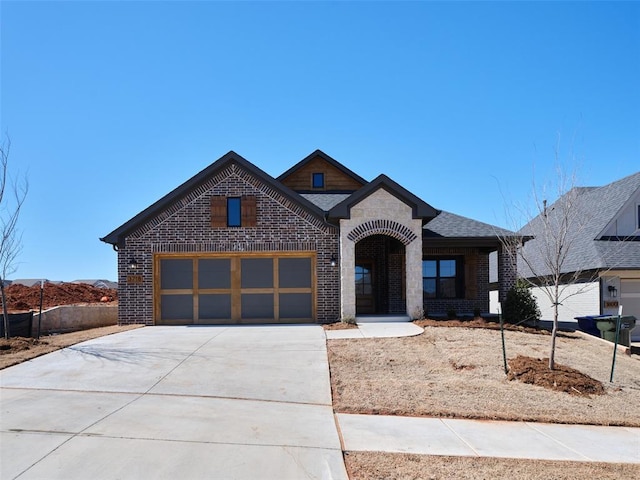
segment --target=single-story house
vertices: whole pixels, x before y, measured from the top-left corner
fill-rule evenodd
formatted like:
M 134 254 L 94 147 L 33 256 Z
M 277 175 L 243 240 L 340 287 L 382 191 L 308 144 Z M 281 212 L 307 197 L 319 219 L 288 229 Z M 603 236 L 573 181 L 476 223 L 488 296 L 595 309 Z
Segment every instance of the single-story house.
M 567 289 L 559 309 L 559 321 L 569 321 L 581 316 L 604 314 L 609 315 L 618 313 L 619 306 L 623 306 L 623 315 L 634 315 L 640 321 L 640 171 L 601 187 L 575 187 L 547 208 L 541 215 L 555 216 L 563 215 L 563 206 L 571 201 L 571 212 L 564 244 L 569 245 L 562 271 L 564 278 L 577 279 L 567 284 Z M 541 248 L 544 242 L 543 223 L 539 215 L 520 230 L 521 235 L 530 235 L 535 237 L 524 245 L 523 252 L 528 258 L 536 274 L 520 260 L 518 270 L 521 275 L 534 281 L 542 282 L 542 276 L 551 273 L 544 265 L 545 257 Z M 553 307 L 551 302 L 538 286 L 531 289 L 540 307 L 543 319 L 553 319 Z M 640 341 L 640 326 L 636 326 L 631 335 L 633 341 Z
M 140 323 L 150 325 L 327 322 L 352 319 L 360 315 L 398 315 L 411 318 L 454 310 L 458 313 L 489 312 L 489 253 L 498 252 L 501 267 L 500 290 L 504 295 L 516 279 L 515 267 L 502 252 L 498 235 L 513 235 L 509 231 L 436 209 L 383 174 L 369 182 L 318 149 L 276 178 L 231 151 L 100 240 L 118 251 L 119 324 Z

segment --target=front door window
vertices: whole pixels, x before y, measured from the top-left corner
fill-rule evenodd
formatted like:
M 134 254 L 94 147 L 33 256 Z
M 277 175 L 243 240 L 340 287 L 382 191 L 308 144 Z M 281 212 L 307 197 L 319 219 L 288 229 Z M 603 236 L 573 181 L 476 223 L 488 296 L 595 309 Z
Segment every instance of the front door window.
M 361 261 L 356 264 L 355 269 L 356 310 L 356 314 L 370 314 L 375 313 L 375 309 L 373 277 L 373 265 L 371 261 Z

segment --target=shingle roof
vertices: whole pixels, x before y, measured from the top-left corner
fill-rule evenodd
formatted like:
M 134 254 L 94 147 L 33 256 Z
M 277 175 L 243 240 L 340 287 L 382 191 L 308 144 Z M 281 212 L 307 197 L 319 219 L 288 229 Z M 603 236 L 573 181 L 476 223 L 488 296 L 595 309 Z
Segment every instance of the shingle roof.
M 472 238 L 485 237 L 512 236 L 516 234 L 514 232 L 445 211 L 441 211 L 439 215 L 427 223 L 423 229 L 423 237 Z
M 314 193 L 308 194 L 302 193 L 301 196 L 320 208 L 327 212 L 336 205 L 351 195 L 350 193 L 333 194 L 331 193 Z
M 617 215 L 629 199 L 640 187 L 640 171 L 624 178 L 601 187 L 580 187 L 572 189 L 546 209 L 551 224 L 561 218 L 562 205 L 572 201 L 571 220 L 565 245 L 569 245 L 566 259 L 563 263 L 562 272 L 566 273 L 584 270 L 611 268 L 640 268 L 640 241 L 611 241 L 599 239 L 607 226 Z M 551 273 L 544 265 L 543 240 L 543 232 L 541 216 L 539 215 L 520 230 L 522 234 L 538 236 L 524 246 L 524 252 L 534 266 L 535 274 L 544 275 Z M 520 263 L 518 269 L 526 276 L 535 276 L 530 270 Z

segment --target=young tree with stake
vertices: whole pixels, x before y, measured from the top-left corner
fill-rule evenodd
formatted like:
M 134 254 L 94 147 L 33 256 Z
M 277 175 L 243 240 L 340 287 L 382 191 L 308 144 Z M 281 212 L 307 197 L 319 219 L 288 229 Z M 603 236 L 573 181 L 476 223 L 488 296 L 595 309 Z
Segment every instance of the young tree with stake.
M 10 330 L 5 288 L 5 281 L 9 275 L 15 272 L 16 268 L 15 262 L 21 250 L 21 236 L 17 228 L 20 211 L 26 198 L 28 190 L 28 184 L 26 176 L 19 180 L 10 178 L 8 169 L 9 163 L 10 139 L 7 137 L 0 147 L 0 292 L 2 301 L 5 338 L 10 338 Z

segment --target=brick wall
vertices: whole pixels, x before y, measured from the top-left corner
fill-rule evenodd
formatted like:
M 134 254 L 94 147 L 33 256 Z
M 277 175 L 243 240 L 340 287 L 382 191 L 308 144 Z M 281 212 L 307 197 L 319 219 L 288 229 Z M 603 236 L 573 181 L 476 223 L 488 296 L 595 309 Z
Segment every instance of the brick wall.
M 265 184 L 259 179 L 235 164 L 231 164 L 183 197 L 128 236 L 125 245 L 118 251 L 119 320 L 121 324 L 139 323 L 153 325 L 153 304 L 154 292 L 153 263 L 154 253 L 185 252 L 197 253 L 218 252 L 249 252 L 312 251 L 317 253 L 317 322 L 322 323 L 338 320 L 340 299 L 338 267 L 330 267 L 330 259 L 338 256 L 338 231 Z M 257 197 L 257 228 L 211 228 L 210 198 L 215 195 L 232 196 L 253 195 Z M 142 277 L 142 284 L 127 284 L 127 276 L 133 273 Z M 131 258 L 138 262 L 138 267 L 134 273 L 127 267 Z
M 508 291 L 516 284 L 517 276 L 517 250 L 515 245 L 502 245 L 498 252 L 498 267 L 499 289 L 499 302 L 505 302 Z

